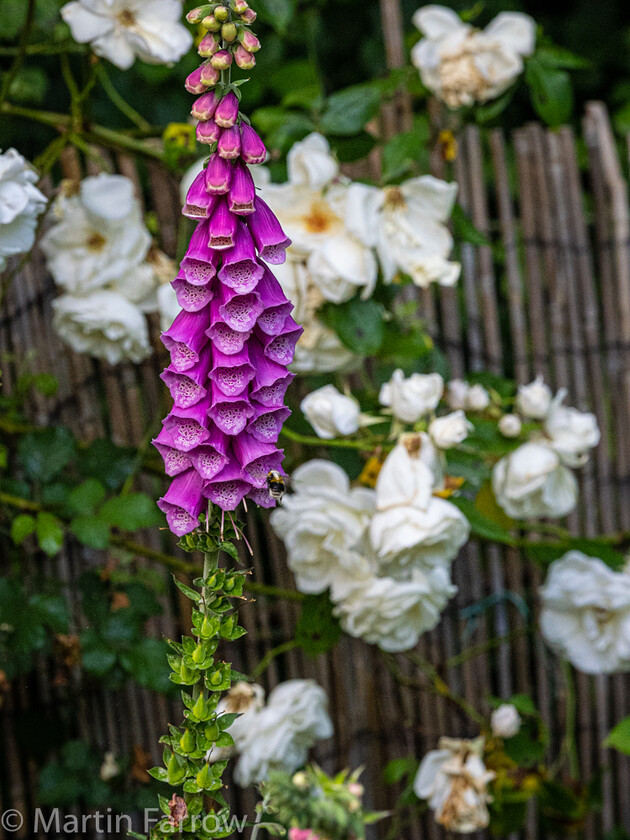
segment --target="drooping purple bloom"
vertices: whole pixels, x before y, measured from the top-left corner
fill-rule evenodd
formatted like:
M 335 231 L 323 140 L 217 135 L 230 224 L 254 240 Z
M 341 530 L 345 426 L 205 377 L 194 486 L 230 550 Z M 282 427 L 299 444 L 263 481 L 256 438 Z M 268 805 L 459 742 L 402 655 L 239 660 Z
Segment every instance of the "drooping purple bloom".
M 209 502 L 231 512 L 246 498 L 265 508 L 276 504 L 267 489 L 267 476 L 271 470 L 281 470 L 283 451 L 276 446 L 282 424 L 290 413 L 284 404 L 285 393 L 294 376 L 288 370 L 301 329 L 291 317 L 292 307 L 269 266 L 282 263 L 290 242 L 270 208 L 257 195 L 249 166 L 265 161 L 266 149 L 255 131 L 240 117 L 236 90 L 228 86 L 207 91 L 219 81 L 217 62 L 229 61 L 241 44 L 218 51 L 187 79 L 186 88 L 200 96 L 193 106 L 199 140 L 211 147 L 208 163 L 188 191 L 184 214 L 198 222 L 173 285 L 182 310 L 161 338 L 172 359 L 162 376 L 175 402 L 154 442 L 173 481 L 159 504 L 172 531 L 179 536 L 194 530 Z M 214 51 L 215 38 L 205 37 L 202 52 Z

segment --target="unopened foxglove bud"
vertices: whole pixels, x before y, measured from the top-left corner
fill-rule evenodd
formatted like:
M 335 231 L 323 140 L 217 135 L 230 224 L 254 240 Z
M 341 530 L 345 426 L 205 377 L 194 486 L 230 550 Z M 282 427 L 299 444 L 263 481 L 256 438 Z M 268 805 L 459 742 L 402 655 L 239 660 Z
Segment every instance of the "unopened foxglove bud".
M 234 52 L 234 60 L 239 69 L 246 70 L 252 69 L 256 63 L 255 56 L 249 52 L 240 44 Z
M 221 40 L 216 33 L 207 33 L 198 45 L 198 53 L 200 56 L 205 58 L 210 57 L 217 53 L 221 48 Z
M 216 18 L 212 13 L 202 20 L 202 26 L 207 30 L 211 32 L 218 32 L 221 28 L 222 24 Z
M 218 141 L 221 135 L 221 129 L 217 125 L 213 119 L 199 122 L 196 129 L 196 134 L 198 142 L 203 144 L 210 145 Z
M 220 81 L 220 72 L 212 66 L 211 62 L 205 62 L 200 69 L 200 73 L 201 81 L 205 87 L 213 87 Z M 199 90 L 194 92 L 200 92 Z
M 185 87 L 188 92 L 194 94 L 201 94 L 205 92 L 207 88 L 206 84 L 203 82 L 202 78 L 203 66 L 196 69 L 191 73 L 188 76 L 185 82 Z
M 257 19 L 257 13 L 253 9 L 249 8 L 240 14 L 241 19 L 245 24 L 250 25 Z
M 204 121 L 212 118 L 219 101 L 218 97 L 214 91 L 207 91 L 194 102 L 191 113 L 195 119 Z
M 248 10 L 249 6 L 246 0 L 231 0 L 230 5 L 231 9 L 237 14 L 242 14 Z
M 207 166 L 205 187 L 208 193 L 217 195 L 226 194 L 229 190 L 232 177 L 233 166 L 231 162 L 222 157 L 218 153 L 214 153 L 210 158 Z
M 228 43 L 232 42 L 236 39 L 238 31 L 236 25 L 231 22 L 227 22 L 222 25 L 221 31 L 221 35 L 224 41 Z
M 239 111 L 239 103 L 235 94 L 230 90 L 221 100 L 216 109 L 214 116 L 215 122 L 223 128 L 230 128 L 236 124 Z
M 254 33 L 246 29 L 239 34 L 239 41 L 246 50 L 251 53 L 257 52 L 261 46 L 260 41 Z
M 197 7 L 188 12 L 186 16 L 187 21 L 192 24 L 196 24 L 200 23 L 210 10 L 212 6 L 206 5 Z
M 216 53 L 211 59 L 211 64 L 214 69 L 220 71 L 226 70 L 231 66 L 233 59 L 231 52 L 224 49 Z
M 244 162 L 251 165 L 260 164 L 264 162 L 266 158 L 266 149 L 261 139 L 255 130 L 244 121 L 240 126 L 241 136 L 241 146 L 242 148 L 241 155 Z
M 229 17 L 229 12 L 228 8 L 222 5 L 220 5 L 214 8 L 214 15 L 217 20 L 223 22 L 227 21 Z
M 238 126 L 234 126 L 223 130 L 219 139 L 217 149 L 219 155 L 224 158 L 230 160 L 238 158 L 241 151 L 241 138 Z

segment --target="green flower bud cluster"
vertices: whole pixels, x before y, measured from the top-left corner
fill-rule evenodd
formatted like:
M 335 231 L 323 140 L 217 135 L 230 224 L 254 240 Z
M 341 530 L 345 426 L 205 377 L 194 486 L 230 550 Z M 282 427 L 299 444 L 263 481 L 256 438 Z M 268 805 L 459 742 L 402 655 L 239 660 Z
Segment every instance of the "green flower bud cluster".
M 181 642 L 168 641 L 172 653 L 168 656 L 172 681 L 181 687 L 184 707 L 183 720 L 179 726 L 169 724 L 169 732 L 159 740 L 164 745 L 163 766 L 150 769 L 150 775 L 177 790 L 170 801 L 160 796 L 160 804 L 165 816 L 151 831 L 152 840 L 172 837 L 175 830 L 180 830 L 183 838 L 209 838 L 224 837 L 231 833 L 229 811 L 221 790 L 223 786 L 222 776 L 228 760 L 210 761 L 213 750 L 233 747 L 234 741 L 227 731 L 239 714 L 217 712 L 217 707 L 222 693 L 230 689 L 233 678 L 243 679 L 243 675 L 233 673 L 229 663 L 217 659 L 216 652 L 220 640 L 234 641 L 246 633 L 238 623 L 233 599 L 242 599 L 246 573 L 219 567 L 219 557 L 222 550 L 237 558 L 236 549 L 230 539 L 236 532 L 236 526 L 224 527 L 213 512 L 209 511 L 206 531 L 186 535 L 179 544 L 186 551 L 203 551 L 205 558 L 203 575 L 193 581 L 194 589 L 176 579 L 175 583 L 185 596 L 193 602 L 192 617 L 192 636 L 183 636 Z M 207 815 L 204 811 L 204 797 L 211 797 L 214 807 Z M 177 804 L 177 829 L 173 828 Z
M 385 816 L 382 812 L 365 812 L 361 802 L 363 787 L 358 782 L 361 769 L 352 772 L 344 771 L 331 778 L 316 765 L 311 765 L 293 775 L 278 771 L 271 771 L 268 780 L 260 785 L 263 798 L 262 807 L 267 815 L 297 838 L 308 830 L 311 838 L 325 838 L 329 840 L 358 840 L 365 837 L 365 826 Z
M 190 23 L 200 23 L 208 34 L 201 40 L 198 50 L 201 57 L 208 58 L 213 71 L 220 72 L 228 70 L 234 61 L 240 69 L 252 69 L 255 65 L 254 53 L 260 49 L 260 43 L 256 35 L 251 31 L 250 26 L 256 19 L 256 14 L 245 0 L 230 0 L 229 4 L 215 3 L 197 7 L 187 14 L 187 18 Z

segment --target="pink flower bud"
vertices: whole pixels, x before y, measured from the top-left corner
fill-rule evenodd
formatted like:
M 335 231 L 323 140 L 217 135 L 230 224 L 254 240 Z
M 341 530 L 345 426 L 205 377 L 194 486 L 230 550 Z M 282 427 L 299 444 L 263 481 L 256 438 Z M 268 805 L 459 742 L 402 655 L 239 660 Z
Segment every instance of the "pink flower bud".
M 241 136 L 238 126 L 234 126 L 223 130 L 218 140 L 217 150 L 219 155 L 224 158 L 229 160 L 238 158 L 241 152 Z
M 245 70 L 251 69 L 255 66 L 256 62 L 254 55 L 246 50 L 240 43 L 234 54 L 234 60 L 239 68 Z
M 207 193 L 216 195 L 225 194 L 229 191 L 232 175 L 233 164 L 215 152 L 210 158 L 208 164 L 206 171 L 205 186 Z
M 214 113 L 218 103 L 218 97 L 214 91 L 207 91 L 195 101 L 191 110 L 191 114 L 195 119 L 205 121 L 211 119 Z
M 253 128 L 247 124 L 243 122 L 240 127 L 241 131 L 241 155 L 244 162 L 248 164 L 260 164 L 265 161 L 267 152 L 262 140 Z
M 227 50 L 219 50 L 211 59 L 212 67 L 216 70 L 220 71 L 228 69 L 231 65 L 233 60 L 232 54 Z
M 207 87 L 214 87 L 220 79 L 220 73 L 209 62 L 205 62 L 200 69 L 202 83 Z
M 238 118 L 239 108 L 239 103 L 235 94 L 231 90 L 227 95 L 222 98 L 216 109 L 214 117 L 217 124 L 223 128 L 230 128 L 236 124 Z
M 202 57 L 212 57 L 221 47 L 221 40 L 216 33 L 207 33 L 198 45 L 198 54 Z
M 185 87 L 188 92 L 194 94 L 200 94 L 206 92 L 206 86 L 201 79 L 202 67 L 199 67 L 188 76 L 185 82 Z
M 240 15 L 249 9 L 249 6 L 246 0 L 231 0 L 230 5 L 232 9 L 235 13 Z
M 257 16 L 256 12 L 250 8 L 240 14 L 241 20 L 246 24 L 252 24 L 256 20 Z
M 197 7 L 188 12 L 186 16 L 187 21 L 191 24 L 197 24 L 201 21 L 211 8 L 209 5 L 204 5 L 206 6 Z
M 253 53 L 257 52 L 260 49 L 261 45 L 259 40 L 255 34 L 249 30 L 243 30 L 239 35 L 239 41 L 248 52 Z
M 230 211 L 238 215 L 248 215 L 254 212 L 254 204 L 256 193 L 253 178 L 246 164 L 240 162 L 235 166 L 228 198 L 228 206 Z
M 196 130 L 197 139 L 199 143 L 210 145 L 218 141 L 221 134 L 221 129 L 211 118 L 210 120 L 201 122 L 198 123 Z

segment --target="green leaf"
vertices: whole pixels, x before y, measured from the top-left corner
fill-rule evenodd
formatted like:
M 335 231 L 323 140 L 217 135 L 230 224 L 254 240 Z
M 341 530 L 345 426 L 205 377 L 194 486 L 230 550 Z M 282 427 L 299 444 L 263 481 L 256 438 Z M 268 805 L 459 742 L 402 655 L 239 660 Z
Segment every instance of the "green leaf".
M 456 203 L 453 208 L 451 217 L 453 225 L 454 237 L 457 240 L 469 243 L 478 246 L 486 246 L 491 243 L 482 232 L 477 229 L 470 218 L 464 211 L 460 205 Z
M 71 533 L 83 544 L 92 548 L 101 550 L 108 547 L 110 539 L 110 528 L 108 524 L 99 518 L 94 516 L 79 516 L 72 519 L 69 526 Z
M 74 439 L 70 432 L 63 427 L 53 427 L 25 435 L 18 443 L 18 456 L 27 474 L 33 479 L 46 483 L 59 474 L 64 467 L 72 460 L 76 453 Z
M 11 537 L 14 543 L 18 545 L 22 543 L 24 539 L 34 532 L 36 525 L 34 517 L 27 514 L 21 514 L 14 519 L 11 526 Z
M 29 601 L 29 607 L 35 612 L 36 616 L 54 632 L 61 633 L 67 632 L 70 620 L 70 616 L 67 604 L 64 598 L 58 595 L 50 595 L 39 593 L 32 596 Z
M 120 664 L 138 683 L 160 693 L 170 693 L 173 687 L 169 677 L 170 670 L 167 664 L 165 643 L 157 639 L 145 638 L 136 644 L 128 651 L 120 655 Z
M 626 717 L 619 722 L 610 732 L 603 743 L 605 747 L 610 747 L 626 755 L 630 756 L 630 717 Z
M 152 499 L 145 494 L 135 493 L 112 498 L 105 502 L 99 513 L 99 517 L 113 526 L 124 530 L 133 531 L 158 524 L 162 521 L 162 516 Z
M 150 776 L 159 781 L 167 782 L 168 776 L 166 769 L 162 767 L 155 767 L 147 771 Z
M 405 777 L 415 773 L 418 767 L 418 761 L 413 758 L 400 758 L 389 761 L 383 770 L 383 779 L 386 785 L 391 785 L 401 781 Z
M 73 490 L 71 492 L 68 497 L 67 502 L 74 512 L 81 514 L 92 514 L 97 506 L 102 502 L 106 494 L 105 486 L 95 478 L 89 478 Z
M 258 0 L 256 7 L 262 19 L 271 24 L 279 33 L 284 34 L 294 15 L 297 4 L 297 0 Z
M 585 69 L 592 66 L 592 62 L 587 59 L 561 47 L 555 46 L 540 47 L 536 52 L 536 57 L 548 66 L 565 69 Z
M 108 488 L 113 491 L 122 485 L 126 479 L 134 471 L 136 456 L 135 450 L 126 448 L 118 447 L 108 439 L 99 439 L 94 441 L 82 452 L 77 466 L 83 476 L 97 479 Z
M 349 87 L 333 94 L 328 98 L 324 112 L 318 128 L 324 133 L 329 134 L 347 136 L 359 133 L 365 126 L 378 112 L 381 100 L 381 93 L 378 85 L 368 84 Z
M 108 673 L 114 665 L 116 661 L 116 656 L 113 651 L 104 646 L 100 646 L 83 651 L 81 663 L 84 669 L 95 676 L 101 677 Z
M 561 70 L 546 62 L 539 56 L 535 56 L 527 62 L 526 75 L 526 80 L 529 87 L 533 106 L 539 116 L 550 126 L 556 127 L 565 122 L 570 118 L 573 108 L 573 91 L 569 75 L 565 70 Z
M 485 516 L 477 509 L 472 501 L 463 497 L 452 497 L 449 501 L 456 505 L 468 520 L 471 526 L 471 531 L 473 535 L 489 540 L 512 546 L 516 544 L 514 537 L 505 529 L 490 519 Z
M 415 125 L 413 130 L 396 135 L 383 147 L 383 177 L 386 182 L 396 179 L 406 174 L 416 166 L 428 169 L 428 142 L 430 134 L 430 130 L 427 117 L 414 119 Z
M 53 556 L 59 552 L 63 544 L 64 533 L 62 524 L 58 518 L 47 512 L 41 512 L 37 515 L 36 524 L 36 533 L 39 546 L 47 555 Z
M 376 354 L 382 345 L 385 332 L 384 321 L 384 308 L 373 300 L 362 301 L 358 297 L 339 305 L 333 304 L 328 304 L 320 310 L 320 315 L 325 324 L 335 331 L 344 345 L 359 355 L 368 356 Z
M 57 378 L 51 374 L 45 373 L 39 373 L 34 376 L 33 381 L 33 386 L 44 396 L 53 396 L 57 393 L 59 384 Z
M 307 595 L 302 602 L 302 611 L 296 627 L 295 634 L 296 641 L 309 656 L 316 656 L 333 648 L 341 637 L 342 633 L 338 620 L 333 614 L 333 606 L 327 593 L 319 595 Z
M 196 603 L 198 603 L 201 599 L 201 594 L 197 591 L 188 586 L 173 576 L 173 579 L 176 585 L 185 596 Z
M 362 131 L 356 135 L 347 137 L 329 136 L 328 139 L 332 150 L 340 162 L 345 163 L 363 159 L 369 154 L 376 145 L 376 140 L 366 132 Z

